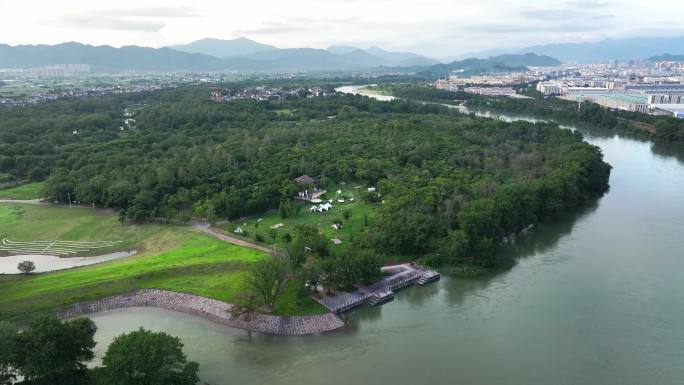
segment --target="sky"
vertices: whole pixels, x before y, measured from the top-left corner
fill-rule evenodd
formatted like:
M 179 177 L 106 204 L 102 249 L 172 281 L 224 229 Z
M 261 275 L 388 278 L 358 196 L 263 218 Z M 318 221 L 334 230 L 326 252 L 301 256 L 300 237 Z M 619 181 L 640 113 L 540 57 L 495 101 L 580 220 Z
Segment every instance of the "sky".
M 96 45 L 134 45 L 157 47 L 188 42 L 206 37 L 228 39 L 242 36 L 282 48 L 301 47 L 325 48 L 333 44 L 352 45 L 364 48 L 377 45 L 390 50 L 410 51 L 434 57 L 447 57 L 493 49 L 509 49 L 549 43 L 587 41 L 634 36 L 667 36 L 684 35 L 684 0 L 660 0 L 653 2 L 638 0 L 250 0 L 195 0 L 191 1 L 123 0 L 111 1 L 87 0 L 0 0 L 0 44 L 52 44 L 73 41 Z

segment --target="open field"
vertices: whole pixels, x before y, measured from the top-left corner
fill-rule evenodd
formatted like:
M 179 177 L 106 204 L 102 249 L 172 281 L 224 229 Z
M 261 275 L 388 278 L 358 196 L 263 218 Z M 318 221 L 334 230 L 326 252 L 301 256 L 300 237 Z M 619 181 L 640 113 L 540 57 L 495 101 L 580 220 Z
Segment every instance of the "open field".
M 79 241 L 120 240 L 129 248 L 135 248 L 141 252 L 137 255 L 101 264 L 42 274 L 22 275 L 0 275 L 0 318 L 22 322 L 77 302 L 125 292 L 138 288 L 157 288 L 194 294 L 231 302 L 236 294 L 245 289 L 244 276 L 248 265 L 265 257 L 265 253 L 233 245 L 214 239 L 185 226 L 141 225 L 120 225 L 114 216 L 104 213 L 94 213 L 87 209 L 5 204 L 0 206 L 0 228 L 4 235 L 12 239 L 54 239 Z M 295 297 L 299 282 L 293 282 L 278 303 L 280 311 L 289 314 L 319 314 L 327 311 L 310 298 L 299 300 Z
M 0 189 L 0 198 L 11 198 L 21 200 L 25 200 L 36 199 L 40 198 L 40 191 L 42 190 L 44 183 L 42 182 L 33 182 L 9 188 L 4 189 Z
M 147 242 L 159 237 L 168 237 L 169 247 L 179 246 L 170 235 L 178 231 L 178 227 L 159 225 L 121 225 L 115 216 L 106 211 L 94 211 L 84 208 L 75 208 L 34 205 L 10 204 L 0 204 L 0 238 L 6 238 L 15 242 L 58 241 L 95 242 L 116 242 L 110 247 L 97 249 L 88 253 L 81 253 L 80 255 L 101 254 L 113 251 L 132 249 L 136 249 L 140 252 L 147 251 L 147 247 L 152 247 L 150 251 L 159 250 L 154 243 Z
M 315 204 L 309 203 L 297 203 L 300 207 L 300 211 L 285 219 L 281 218 L 278 211 L 272 211 L 265 214 L 236 221 L 224 226 L 225 231 L 232 233 L 239 227 L 245 232 L 243 239 L 255 240 L 257 233 L 267 244 L 283 244 L 283 235 L 288 234 L 295 238 L 295 226 L 301 225 L 318 227 L 327 239 L 338 238 L 344 243 L 334 246 L 331 241 L 331 247 L 344 248 L 357 235 L 361 232 L 364 226 L 371 224 L 376 212 L 376 205 L 364 202 L 359 197 L 358 190 L 354 190 L 354 202 L 346 199 L 344 203 L 338 203 L 335 191 L 326 193 L 324 203 L 329 199 L 333 199 L 333 208 L 327 212 L 309 212 L 309 208 Z M 339 230 L 335 230 L 332 225 L 336 220 L 340 220 L 343 224 Z M 346 210 L 351 215 L 348 221 L 343 217 Z M 273 230 L 271 227 L 282 223 L 284 225 Z

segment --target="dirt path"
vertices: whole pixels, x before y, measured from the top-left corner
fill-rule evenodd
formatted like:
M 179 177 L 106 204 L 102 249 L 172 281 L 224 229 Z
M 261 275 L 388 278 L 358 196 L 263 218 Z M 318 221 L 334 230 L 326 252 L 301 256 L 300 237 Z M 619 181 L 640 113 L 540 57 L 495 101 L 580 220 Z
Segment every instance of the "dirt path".
M 26 200 L 6 199 L 0 199 L 0 203 L 7 203 L 24 204 L 45 205 L 49 204 L 48 203 L 40 199 Z
M 212 228 L 209 224 L 195 223 L 194 222 L 193 227 L 213 237 L 229 243 L 250 248 L 264 252 L 268 253 L 272 253 L 274 251 L 270 248 L 266 247 L 237 238 L 229 235 L 219 230 Z

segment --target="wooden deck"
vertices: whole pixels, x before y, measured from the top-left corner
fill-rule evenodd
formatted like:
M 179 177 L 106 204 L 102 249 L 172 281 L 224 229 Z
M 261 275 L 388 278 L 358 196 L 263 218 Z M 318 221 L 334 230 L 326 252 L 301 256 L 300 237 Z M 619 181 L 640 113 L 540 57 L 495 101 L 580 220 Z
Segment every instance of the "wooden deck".
M 320 303 L 331 311 L 338 314 L 366 304 L 375 305 L 387 302 L 393 299 L 395 292 L 405 287 L 415 284 L 422 285 L 439 280 L 440 276 L 438 272 L 425 269 L 415 264 L 400 264 L 381 268 L 384 272 L 388 272 L 392 274 L 371 285 L 359 287 L 356 291 L 348 293 L 338 293 L 331 295 L 324 295 L 314 296 L 315 300 Z

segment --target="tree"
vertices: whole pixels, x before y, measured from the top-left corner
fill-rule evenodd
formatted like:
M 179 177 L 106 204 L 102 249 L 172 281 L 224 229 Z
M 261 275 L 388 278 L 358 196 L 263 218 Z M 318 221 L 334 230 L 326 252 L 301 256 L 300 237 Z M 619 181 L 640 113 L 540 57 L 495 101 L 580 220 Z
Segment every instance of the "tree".
M 285 233 L 282 237 L 283 242 L 286 243 L 290 243 L 292 241 L 292 237 L 289 233 Z
M 280 217 L 284 219 L 289 217 L 293 215 L 296 211 L 296 206 L 294 202 L 290 199 L 284 199 L 280 201 L 279 209 L 279 213 Z
M 24 274 L 29 274 L 35 270 L 35 262 L 31 261 L 26 260 L 28 261 L 23 261 L 18 264 L 17 267 L 20 272 Z
M 364 251 L 358 251 L 358 252 L 354 259 L 357 278 L 360 283 L 369 284 L 379 279 L 382 275 L 381 268 L 384 262 L 382 258 L 370 250 L 366 250 Z
M 307 250 L 305 244 L 300 240 L 296 241 L 285 246 L 285 250 L 289 261 L 290 262 L 290 266 L 293 272 L 296 272 L 299 267 L 304 263 L 307 257 Z
M 122 224 L 124 224 L 126 220 L 127 214 L 126 210 L 124 209 L 120 209 L 118 212 L 118 221 Z
M 93 359 L 94 355 L 92 350 L 95 345 L 94 336 L 97 329 L 93 321 L 87 318 L 79 318 L 63 322 L 48 316 L 39 318 L 30 324 L 26 330 L 16 336 L 12 361 L 12 366 L 16 368 L 19 375 L 23 376 L 28 382 L 44 384 L 73 384 L 78 377 L 84 374 L 87 362 Z
M 234 305 L 228 310 L 231 314 L 249 323 L 257 313 L 259 307 L 258 298 L 258 294 L 251 290 L 240 292 L 233 300 Z M 250 338 L 252 337 L 252 331 L 247 328 L 247 332 Z
M 116 337 L 107 350 L 103 359 L 102 375 L 106 385 L 193 385 L 199 382 L 199 366 L 196 362 L 188 361 L 186 356 L 182 349 L 183 345 L 179 338 L 171 336 L 162 332 L 152 332 L 142 328 L 136 331 Z
M 0 321 L 0 385 L 10 385 L 15 377 L 12 365 L 12 357 L 14 353 L 13 349 L 15 345 L 15 341 L 17 334 L 17 330 L 11 323 L 4 321 Z
M 287 281 L 289 270 L 288 261 L 284 258 L 276 256 L 271 257 L 253 264 L 248 273 L 247 282 L 249 286 L 261 295 L 265 304 L 273 306 L 284 288 Z
M 319 261 L 319 267 L 321 274 L 321 278 L 320 280 L 323 286 L 327 289 L 328 293 L 332 293 L 333 292 L 344 287 L 344 279 L 343 275 L 338 267 L 338 263 L 336 258 L 327 258 Z

